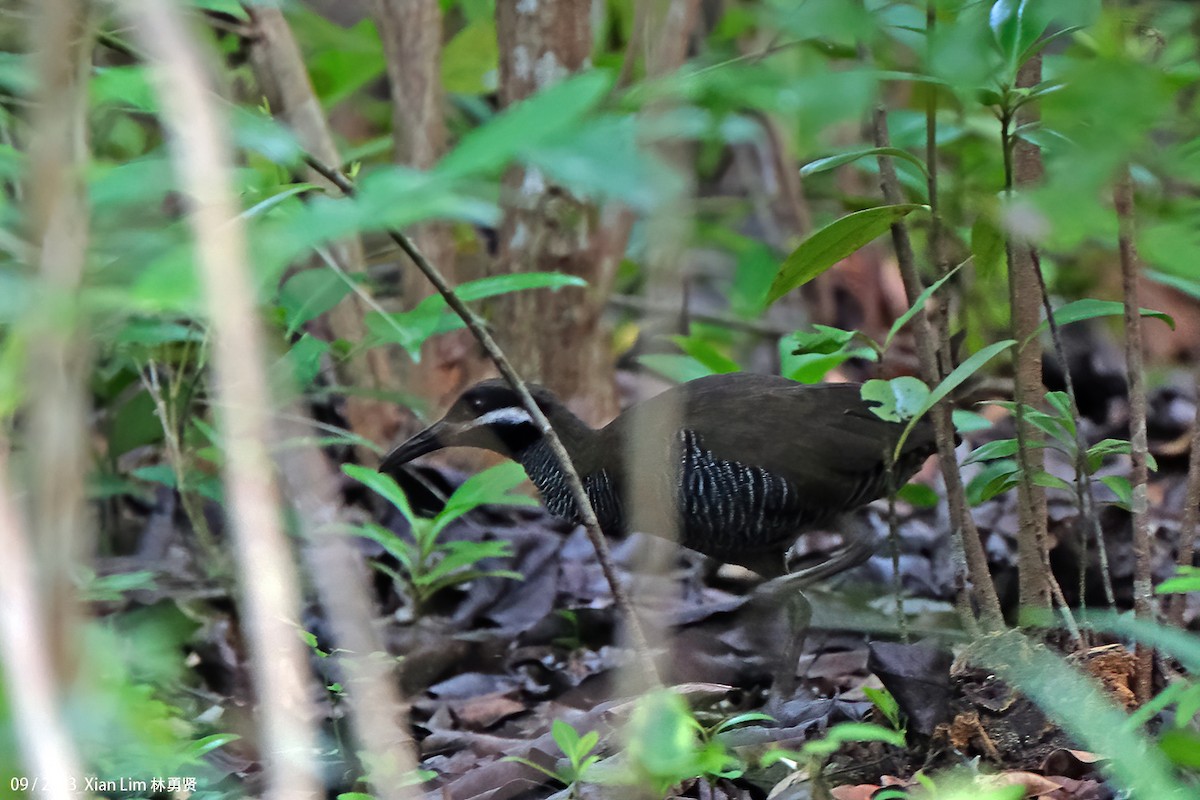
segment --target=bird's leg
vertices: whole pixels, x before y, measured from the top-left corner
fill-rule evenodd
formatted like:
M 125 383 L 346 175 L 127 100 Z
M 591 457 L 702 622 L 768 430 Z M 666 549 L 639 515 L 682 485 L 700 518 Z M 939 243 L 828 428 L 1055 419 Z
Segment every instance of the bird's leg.
M 790 632 L 776 670 L 767 706 L 777 715 L 783 710 L 783 704 L 793 696 L 796 688 L 798 659 L 812 617 L 812 607 L 804 593 L 806 589 L 818 582 L 866 562 L 875 551 L 878 541 L 869 524 L 853 515 L 845 515 L 838 520 L 837 527 L 843 534 L 843 545 L 822 562 L 798 570 L 763 584 L 757 591 L 768 593 L 782 598 L 788 618 Z

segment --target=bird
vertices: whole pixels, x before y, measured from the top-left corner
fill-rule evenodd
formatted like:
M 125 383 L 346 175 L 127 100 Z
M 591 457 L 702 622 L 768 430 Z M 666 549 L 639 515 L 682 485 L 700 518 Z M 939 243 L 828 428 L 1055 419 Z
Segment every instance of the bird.
M 676 538 L 680 545 L 721 562 L 740 565 L 768 579 L 789 575 L 786 555 L 801 535 L 817 530 L 847 530 L 846 519 L 854 511 L 888 492 L 888 462 L 906 425 L 880 418 L 853 383 L 802 384 L 780 376 L 737 372 L 709 376 L 683 383 L 628 409 L 603 428 L 592 429 L 548 389 L 531 384 L 530 393 L 569 453 L 606 537 L 631 533 L 633 495 L 652 498 L 665 513 L 660 529 L 640 532 Z M 551 513 L 574 523 L 583 521 L 563 472 L 541 431 L 513 389 L 500 379 L 482 381 L 465 390 L 442 418 L 387 453 L 378 469 L 392 475 L 415 458 L 449 447 L 474 447 L 496 452 L 521 464 Z M 926 418 L 914 424 L 892 467 L 892 486 L 901 487 L 936 450 L 933 427 Z M 874 546 L 858 541 L 814 570 L 823 578 L 865 560 Z M 638 474 L 639 487 L 631 487 L 629 453 L 635 446 L 645 452 L 668 455 L 655 475 Z

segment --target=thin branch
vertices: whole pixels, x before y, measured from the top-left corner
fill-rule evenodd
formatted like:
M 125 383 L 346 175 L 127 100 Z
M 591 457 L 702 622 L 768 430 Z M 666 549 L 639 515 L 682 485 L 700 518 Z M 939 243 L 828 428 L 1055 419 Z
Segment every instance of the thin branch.
M 1103 587 L 1108 608 L 1115 610 L 1116 605 L 1111 576 L 1108 567 L 1107 549 L 1091 489 L 1087 465 L 1087 453 L 1088 445 L 1082 430 L 1082 417 L 1079 410 L 1075 388 L 1059 327 L 1053 312 L 1038 253 L 1033 250 L 1034 265 L 1043 307 L 1048 323 L 1051 342 L 1064 375 L 1065 388 L 1074 425 L 1075 453 L 1074 458 L 1076 501 L 1082 525 L 1081 540 L 1084 546 L 1080 562 L 1079 604 L 1082 609 L 1085 605 L 1087 564 L 1086 557 L 1087 536 L 1090 531 L 1095 537 L 1101 566 Z
M 1193 424 L 1188 473 L 1188 478 L 1184 501 L 1184 510 L 1179 532 L 1177 565 L 1181 567 L 1191 567 L 1194 557 L 1194 546 L 1197 528 L 1200 523 L 1200 367 L 1195 370 L 1194 385 L 1195 418 Z M 1169 621 L 1178 627 L 1182 627 L 1187 595 L 1181 593 L 1173 597 L 1169 605 Z
M 1152 577 L 1152 540 L 1148 515 L 1148 448 L 1146 422 L 1147 405 L 1142 347 L 1142 334 L 1138 282 L 1138 258 L 1134 241 L 1134 203 L 1132 179 L 1125 167 L 1114 189 L 1114 207 L 1119 226 L 1118 247 L 1121 267 L 1126 337 L 1125 348 L 1130 411 L 1130 424 L 1133 543 L 1134 567 L 1133 592 L 1134 609 L 1137 617 L 1147 621 L 1154 616 Z M 1139 702 L 1146 702 L 1152 694 L 1153 650 L 1139 643 L 1137 650 L 1137 668 L 1135 693 Z
M 388 229 L 388 235 L 426 277 L 450 307 L 462 320 L 504 378 L 521 399 L 523 405 L 546 440 L 562 470 L 588 536 L 596 552 L 600 565 L 613 593 L 614 600 L 629 626 L 631 638 L 645 674 L 657 680 L 657 673 L 642 626 L 635 614 L 620 580 L 597 518 L 579 475 L 559 437 L 529 392 L 527 385 L 516 372 L 481 320 L 455 293 L 438 270 L 405 234 L 395 229 Z M 308 165 L 333 183 L 348 197 L 354 197 L 356 189 L 340 172 L 322 163 L 309 154 L 304 159 Z

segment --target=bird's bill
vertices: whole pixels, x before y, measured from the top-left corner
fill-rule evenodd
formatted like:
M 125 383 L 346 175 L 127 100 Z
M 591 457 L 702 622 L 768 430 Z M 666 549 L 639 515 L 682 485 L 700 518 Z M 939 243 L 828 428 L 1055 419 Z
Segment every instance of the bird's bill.
M 391 472 L 419 457 L 438 450 L 448 445 L 456 432 L 452 426 L 444 421 L 440 421 L 413 436 L 386 454 L 379 468 L 379 472 Z

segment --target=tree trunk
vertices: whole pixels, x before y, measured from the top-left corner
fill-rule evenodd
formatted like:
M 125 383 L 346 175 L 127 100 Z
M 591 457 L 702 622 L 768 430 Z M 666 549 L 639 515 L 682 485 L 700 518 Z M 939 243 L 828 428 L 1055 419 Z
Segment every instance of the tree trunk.
M 505 180 L 506 195 L 515 199 L 507 207 L 500 233 L 498 272 L 555 271 L 582 277 L 588 287 L 522 292 L 504 296 L 491 305 L 491 317 L 501 344 L 520 373 L 553 389 L 586 420 L 595 424 L 612 417 L 616 409 L 611 352 L 601 318 L 628 236 L 628 215 L 604 212 L 549 183 L 544 175 L 535 169 L 514 170 Z M 496 14 L 500 56 L 500 98 L 507 107 L 589 65 L 592 43 L 589 0 L 498 0 Z

